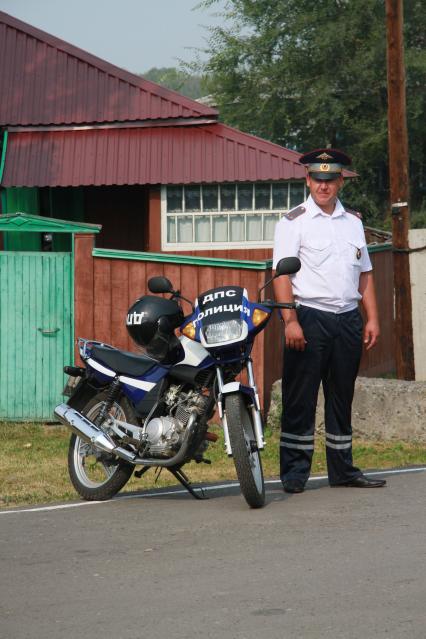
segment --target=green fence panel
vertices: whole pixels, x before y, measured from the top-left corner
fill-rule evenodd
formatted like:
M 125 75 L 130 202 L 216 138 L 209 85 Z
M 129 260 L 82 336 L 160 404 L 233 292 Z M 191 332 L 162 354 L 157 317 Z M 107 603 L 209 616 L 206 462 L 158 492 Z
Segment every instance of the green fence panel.
M 72 362 L 73 320 L 71 253 L 35 253 L 27 252 L 0 252 L 0 419 L 13 421 L 48 420 L 53 418 L 53 408 L 63 400 L 62 392 L 64 381 L 63 366 Z

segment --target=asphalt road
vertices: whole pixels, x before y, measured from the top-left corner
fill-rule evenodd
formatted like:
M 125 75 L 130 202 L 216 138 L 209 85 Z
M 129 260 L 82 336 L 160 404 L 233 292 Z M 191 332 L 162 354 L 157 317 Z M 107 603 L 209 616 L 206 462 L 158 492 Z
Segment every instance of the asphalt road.
M 310 482 L 308 491 L 300 495 L 285 495 L 276 484 L 268 484 L 268 505 L 262 510 L 249 510 L 235 488 L 211 490 L 209 501 L 198 502 L 185 494 L 122 498 L 103 503 L 48 510 L 0 512 L 0 639 L 93 639 L 167 639 L 223 639 L 426 639 L 426 472 L 387 475 L 388 487 L 380 489 L 329 488 L 324 481 Z

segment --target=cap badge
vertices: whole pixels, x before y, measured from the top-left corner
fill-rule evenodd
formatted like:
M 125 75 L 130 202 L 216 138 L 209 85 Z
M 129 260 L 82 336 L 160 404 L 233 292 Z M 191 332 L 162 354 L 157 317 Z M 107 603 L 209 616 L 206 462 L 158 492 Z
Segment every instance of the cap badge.
M 320 171 L 328 172 L 330 169 L 330 165 L 326 163 L 324 163 L 320 165 Z
M 318 159 L 326 161 L 332 159 L 332 156 L 328 154 L 325 152 L 324 152 L 318 156 L 317 157 Z

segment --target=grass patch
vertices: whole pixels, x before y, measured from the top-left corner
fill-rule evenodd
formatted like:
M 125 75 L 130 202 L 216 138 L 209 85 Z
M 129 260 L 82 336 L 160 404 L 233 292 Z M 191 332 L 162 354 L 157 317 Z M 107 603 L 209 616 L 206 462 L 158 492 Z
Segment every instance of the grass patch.
M 0 507 L 7 507 L 73 500 L 78 498 L 69 480 L 67 466 L 67 452 L 70 433 L 67 428 L 60 426 L 49 426 L 41 424 L 24 424 L 0 423 Z M 354 440 L 353 451 L 355 464 L 365 469 L 372 468 L 384 468 L 420 465 L 426 465 L 426 444 L 416 443 Z M 224 451 L 223 438 L 219 427 L 211 427 L 220 437 L 218 442 L 209 446 L 206 457 L 212 461 L 212 465 L 190 463 L 184 469 L 194 483 L 237 479 L 232 460 L 228 459 Z M 265 477 L 277 477 L 279 473 L 278 451 L 279 447 L 279 432 L 267 430 L 266 435 L 267 446 L 262 456 Z M 132 478 L 123 491 L 133 491 L 151 488 L 155 485 L 161 486 L 176 485 L 176 480 L 164 469 L 155 484 L 155 469 L 151 469 L 142 479 Z M 325 450 L 324 442 L 318 436 L 311 471 L 318 474 L 326 473 Z

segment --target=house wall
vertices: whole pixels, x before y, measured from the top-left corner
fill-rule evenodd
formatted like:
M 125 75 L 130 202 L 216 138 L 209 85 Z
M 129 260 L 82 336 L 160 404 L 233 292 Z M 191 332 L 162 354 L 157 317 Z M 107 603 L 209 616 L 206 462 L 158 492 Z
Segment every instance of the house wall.
M 249 248 L 243 249 L 222 249 L 200 250 L 185 251 L 177 250 L 172 252 L 181 255 L 196 256 L 208 258 L 217 258 L 232 259 L 242 261 L 250 261 L 267 260 L 272 258 L 272 248 L 259 248 L 257 249 Z M 148 229 L 148 245 L 142 250 L 157 253 L 162 251 L 161 232 L 161 186 L 149 188 L 149 206 L 147 219 Z
M 39 201 L 39 190 L 36 188 L 29 188 L 24 187 L 20 188 L 12 188 L 2 189 L 1 208 L 1 214 L 21 212 L 32 214 L 40 214 Z M 0 247 L 5 250 L 16 251 L 39 251 L 41 248 L 41 233 L 25 233 L 11 232 L 3 235 L 0 243 Z
M 161 252 L 161 187 L 149 187 L 148 206 L 148 213 L 146 223 L 146 236 L 148 239 L 144 249 L 143 250 L 156 253 Z
M 424 328 L 424 322 L 426 314 L 426 281 L 425 277 L 426 269 L 426 250 L 421 250 L 410 253 L 410 271 L 412 303 L 413 342 L 414 352 L 415 376 L 416 381 L 426 381 L 426 332 Z M 411 229 L 409 232 L 409 247 L 412 249 L 420 249 L 426 246 L 426 229 Z

